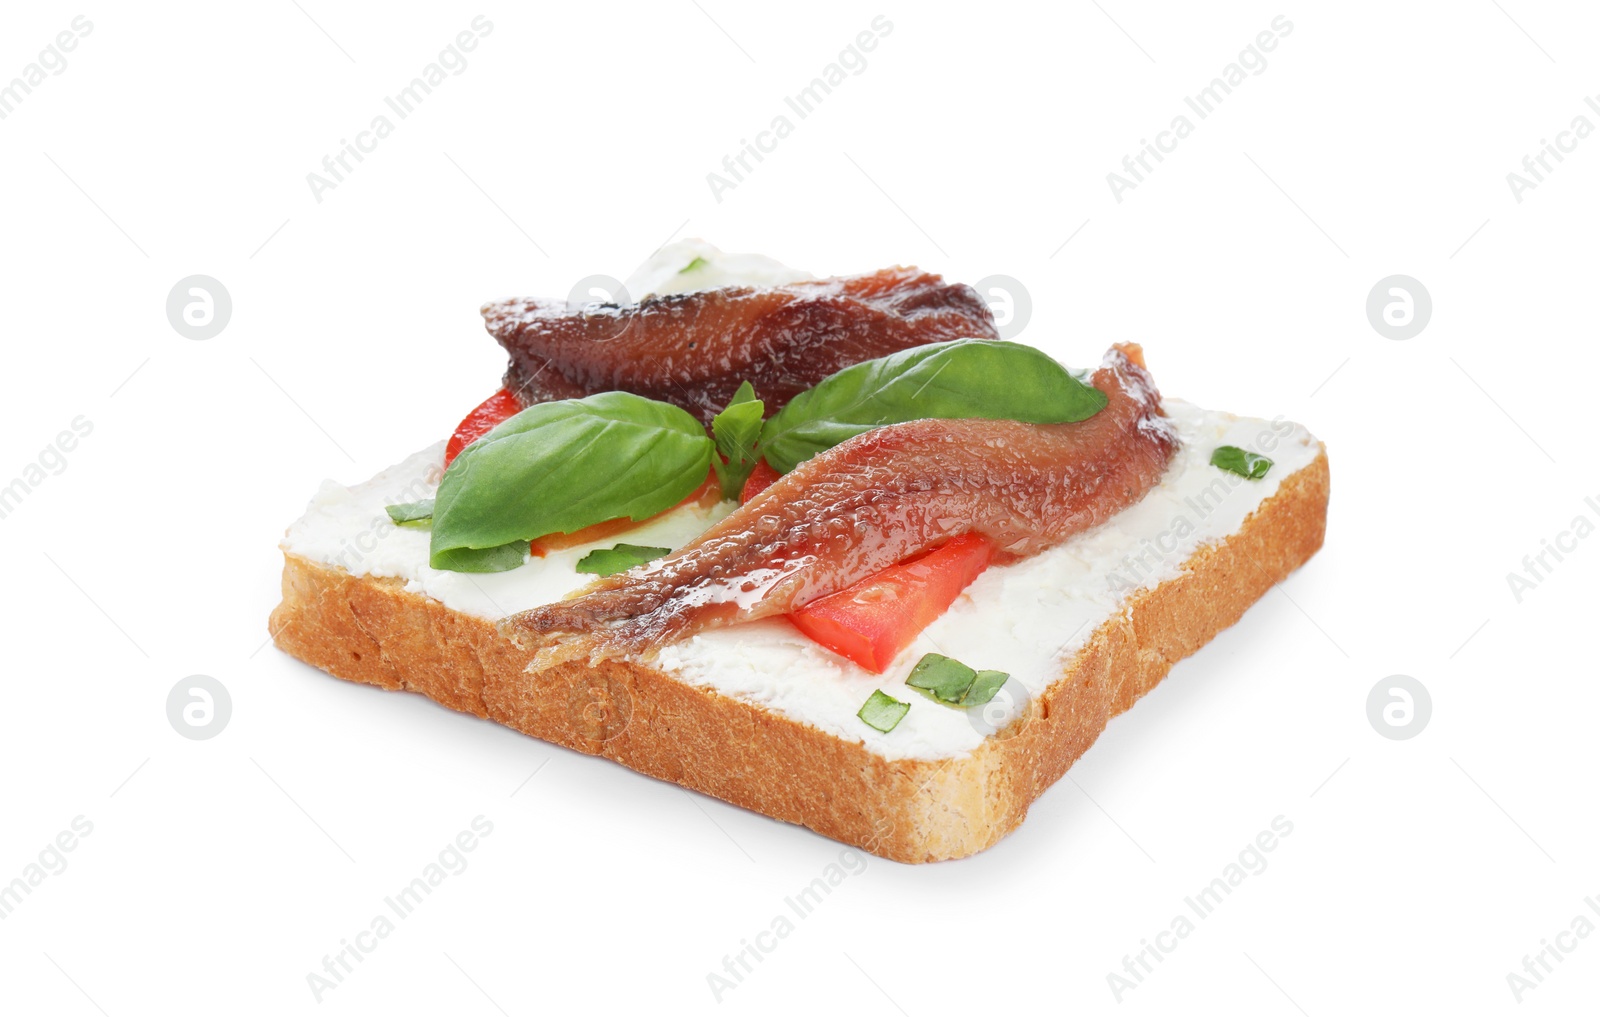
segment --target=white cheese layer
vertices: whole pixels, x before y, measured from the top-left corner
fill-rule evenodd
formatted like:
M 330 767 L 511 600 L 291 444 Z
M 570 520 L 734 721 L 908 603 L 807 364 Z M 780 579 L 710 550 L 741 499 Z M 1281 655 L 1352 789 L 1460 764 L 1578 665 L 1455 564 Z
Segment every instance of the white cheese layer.
M 978 746 L 996 722 L 1047 688 L 1099 626 L 1121 612 L 1130 593 L 1177 576 L 1183 563 L 1201 547 L 1228 537 L 1289 476 L 1314 461 L 1320 445 L 1301 425 L 1207 411 L 1170 398 L 1164 405 L 1183 442 L 1161 483 L 1139 502 L 1107 522 L 1031 559 L 989 569 L 882 675 L 874 675 L 810 641 L 782 618 L 717 629 L 661 648 L 655 665 L 685 682 L 758 704 L 889 757 L 934 759 L 966 754 Z M 528 561 L 519 569 L 493 574 L 447 573 L 428 567 L 428 531 L 395 527 L 384 506 L 431 497 L 442 467 L 443 442 L 351 488 L 326 481 L 303 517 L 290 528 L 281 546 L 286 552 L 343 568 L 355 575 L 401 579 L 409 591 L 433 598 L 451 609 L 493 620 L 564 597 L 593 578 L 574 571 L 587 551 L 619 542 L 679 548 L 735 507 L 681 508 L 625 534 Z M 926 652 L 941 652 L 976 668 L 1007 671 L 1013 679 L 986 711 L 967 712 L 936 703 L 903 684 L 913 665 Z M 1212 450 L 1228 444 L 1268 456 L 1276 463 L 1265 478 L 1251 481 L 1209 465 Z M 855 716 L 875 688 L 911 706 L 894 730 L 881 734 Z
M 631 300 L 636 301 L 650 295 L 668 295 L 731 286 L 775 286 L 815 278 L 809 273 L 791 268 L 762 254 L 727 254 L 705 240 L 691 239 L 668 244 L 650 257 L 625 280 L 623 285 Z

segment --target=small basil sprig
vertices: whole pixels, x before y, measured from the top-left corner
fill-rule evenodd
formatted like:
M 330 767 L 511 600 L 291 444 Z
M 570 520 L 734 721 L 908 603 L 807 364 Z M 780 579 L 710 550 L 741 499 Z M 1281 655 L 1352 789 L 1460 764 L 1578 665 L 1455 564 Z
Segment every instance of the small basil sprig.
M 1252 480 L 1264 478 L 1274 464 L 1271 459 L 1235 446 L 1220 446 L 1214 450 L 1210 460 L 1211 465 Z
M 700 423 L 682 408 L 628 393 L 608 392 L 583 398 L 540 403 L 521 411 L 463 450 L 446 471 L 435 497 L 430 554 L 432 567 L 460 571 L 502 571 L 522 564 L 529 540 L 555 533 L 569 533 L 593 524 L 622 517 L 641 520 L 675 506 L 705 481 L 715 446 Z
M 893 730 L 910 709 L 910 704 L 897 700 L 880 690 L 875 690 L 859 710 L 856 716 L 869 726 L 883 733 L 887 733 Z
M 763 456 L 779 473 L 786 473 L 802 462 L 857 435 L 881 426 L 926 418 L 969 418 L 1006 419 L 1038 424 L 1068 423 L 1086 419 L 1103 409 L 1109 399 L 1038 349 L 1003 341 L 962 339 L 918 347 L 842 369 L 796 397 L 764 424 L 758 441 Z
M 755 447 L 763 426 L 764 403 L 756 397 L 749 381 L 743 381 L 728 406 L 713 418 L 712 430 L 718 456 L 713 458 L 712 463 L 720 482 L 724 500 L 737 500 L 747 479 L 759 459 Z

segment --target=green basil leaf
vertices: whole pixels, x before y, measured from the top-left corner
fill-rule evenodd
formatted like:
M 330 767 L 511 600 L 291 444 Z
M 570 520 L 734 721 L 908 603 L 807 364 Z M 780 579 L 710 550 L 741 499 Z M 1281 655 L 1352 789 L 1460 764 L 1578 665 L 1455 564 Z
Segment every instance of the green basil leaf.
M 395 525 L 410 528 L 426 528 L 431 526 L 434 503 L 433 498 L 420 501 L 386 506 L 386 511 Z
M 947 705 L 959 705 L 973 685 L 978 674 L 975 670 L 956 660 L 936 653 L 927 653 L 920 659 L 907 679 L 906 684 Z
M 671 552 L 671 548 L 643 546 L 626 543 L 619 543 L 610 549 L 595 549 L 578 562 L 575 571 L 604 577 L 625 571 L 633 567 L 659 558 Z
M 520 567 L 527 560 L 529 545 L 527 541 L 517 540 L 499 546 L 480 549 L 456 548 L 430 554 L 430 565 L 437 569 L 460 572 L 481 573 L 508 571 Z
M 712 429 L 718 456 L 713 458 L 713 465 L 721 484 L 723 499 L 736 501 L 758 458 L 754 450 L 762 428 L 765 403 L 755 397 L 753 386 L 744 380 L 726 408 L 714 417 Z
M 1260 479 L 1265 476 L 1274 464 L 1271 459 L 1233 446 L 1221 446 L 1214 450 L 1210 460 L 1211 465 L 1232 472 L 1248 479 Z
M 981 706 L 990 702 L 1010 678 L 1008 673 L 991 670 L 978 671 L 970 689 L 963 698 L 960 705 L 967 707 Z
M 858 712 L 858 718 L 871 727 L 885 734 L 894 729 L 909 710 L 910 704 L 899 701 L 887 695 L 881 690 L 875 690 Z
M 749 381 L 744 380 L 728 403 L 729 407 L 749 403 L 759 403 L 752 385 Z
M 446 471 L 436 494 L 430 560 L 435 568 L 451 568 L 452 552 L 462 549 L 484 550 L 557 533 L 570 533 L 587 526 L 617 518 L 644 519 L 675 506 L 704 482 L 715 448 L 700 422 L 681 408 L 628 393 L 609 392 L 578 399 L 540 403 L 519 412 L 462 451 Z
M 1089 418 L 1106 406 L 1108 398 L 1042 352 L 1024 345 L 1001 341 L 962 339 L 914 348 L 845 368 L 794 398 L 766 423 L 759 438 L 763 456 L 779 473 L 786 473 L 805 460 L 859 434 L 880 426 L 927 418 L 968 418 L 1005 419 L 1040 424 L 1075 422 Z
M 697 256 L 676 274 L 685 274 L 703 266 L 707 263 L 704 258 Z

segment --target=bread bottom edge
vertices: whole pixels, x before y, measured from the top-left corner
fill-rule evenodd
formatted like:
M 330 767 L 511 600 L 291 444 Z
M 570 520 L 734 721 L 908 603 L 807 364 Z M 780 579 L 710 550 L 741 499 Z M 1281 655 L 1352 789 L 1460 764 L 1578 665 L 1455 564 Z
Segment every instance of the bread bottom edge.
M 1185 562 L 1178 576 L 1130 595 L 1122 611 L 1099 627 L 1045 693 L 1034 698 L 1019 720 L 966 757 L 942 760 L 890 760 L 817 728 L 630 661 L 570 662 L 530 674 L 527 655 L 499 636 L 493 624 L 404 589 L 400 581 L 361 577 L 286 552 L 282 601 L 270 616 L 270 630 L 279 649 L 337 677 L 389 689 L 421 692 L 447 707 L 496 721 L 531 736 L 618 763 L 901 862 L 957 859 L 991 847 L 1021 823 L 1031 803 L 1065 773 L 1115 717 L 1156 686 L 1177 661 L 1195 652 L 1322 547 L 1329 491 L 1326 451 L 1291 476 L 1226 539 L 1202 548 Z

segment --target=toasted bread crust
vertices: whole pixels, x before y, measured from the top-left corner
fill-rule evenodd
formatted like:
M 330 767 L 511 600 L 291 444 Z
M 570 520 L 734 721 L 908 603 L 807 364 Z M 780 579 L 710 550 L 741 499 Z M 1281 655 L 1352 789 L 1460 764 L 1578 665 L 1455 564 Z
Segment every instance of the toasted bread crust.
M 1055 682 L 1014 725 L 963 759 L 887 760 L 864 747 L 744 701 L 690 685 L 650 667 L 624 661 L 570 662 L 529 673 L 529 655 L 498 635 L 492 622 L 458 613 L 391 580 L 356 577 L 338 568 L 286 553 L 282 600 L 269 622 L 278 648 L 338 677 L 391 689 L 422 692 L 445 706 L 494 720 L 532 736 L 619 763 L 902 862 L 957 859 L 991 846 L 1020 824 L 1033 800 L 1062 776 L 1114 717 L 1155 686 L 1177 661 L 1199 649 L 1322 546 L 1330 485 L 1326 453 L 1291 476 L 1229 538 L 1201 549 L 1184 564 L 1180 576 L 1131 595 L 1123 611 L 1097 629 Z

